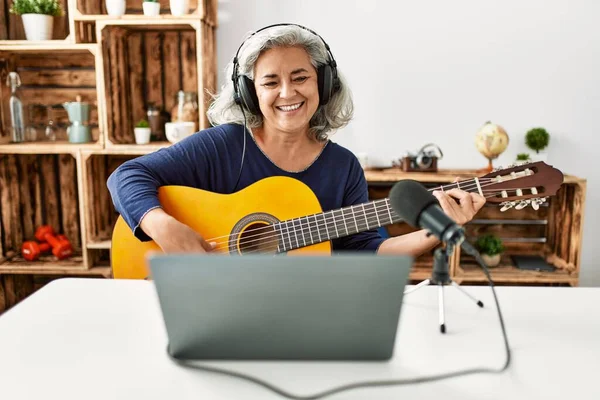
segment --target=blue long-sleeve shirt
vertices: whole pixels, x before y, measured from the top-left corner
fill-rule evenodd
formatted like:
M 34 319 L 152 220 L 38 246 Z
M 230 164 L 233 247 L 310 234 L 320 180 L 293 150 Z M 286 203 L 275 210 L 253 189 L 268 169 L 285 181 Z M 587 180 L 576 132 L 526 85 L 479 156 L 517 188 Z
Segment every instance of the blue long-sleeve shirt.
M 259 148 L 250 134 L 241 125 L 225 124 L 201 131 L 167 148 L 127 161 L 117 168 L 109 178 L 107 184 L 115 207 L 140 241 L 146 241 L 151 239 L 139 226 L 141 220 L 147 212 L 160 206 L 157 195 L 159 186 L 176 185 L 198 188 L 217 193 L 228 194 L 238 191 L 264 178 L 274 176 L 287 176 L 301 181 L 311 188 L 320 202 L 323 212 L 368 201 L 367 181 L 356 157 L 348 150 L 339 145 L 329 141 L 315 161 L 302 172 L 288 172 L 275 165 Z M 331 241 L 334 250 L 365 250 L 376 251 L 384 239 L 374 229 Z M 241 175 L 239 175 L 244 139 L 246 134 L 246 151 Z

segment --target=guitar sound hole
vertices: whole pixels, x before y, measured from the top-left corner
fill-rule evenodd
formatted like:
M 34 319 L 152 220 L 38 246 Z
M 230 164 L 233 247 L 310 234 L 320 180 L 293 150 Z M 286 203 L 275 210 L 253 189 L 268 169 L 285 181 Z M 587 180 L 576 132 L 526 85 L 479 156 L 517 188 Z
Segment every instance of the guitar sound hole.
M 238 252 L 242 254 L 277 253 L 278 244 L 278 236 L 273 226 L 269 224 L 257 222 L 258 223 L 253 223 L 244 228 L 239 237 L 238 246 Z

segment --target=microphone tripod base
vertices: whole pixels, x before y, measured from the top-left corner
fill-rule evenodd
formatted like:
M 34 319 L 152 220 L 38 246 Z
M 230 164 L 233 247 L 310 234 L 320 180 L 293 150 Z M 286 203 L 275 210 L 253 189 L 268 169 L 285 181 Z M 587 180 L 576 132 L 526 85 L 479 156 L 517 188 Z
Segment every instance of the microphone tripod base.
M 446 250 L 439 247 L 434 254 L 434 266 L 432 272 L 432 278 L 424 280 L 416 285 L 412 288 L 405 291 L 405 295 L 412 293 L 423 287 L 431 285 L 438 285 L 438 291 L 439 318 L 440 332 L 443 334 L 447 333 L 446 332 L 444 298 L 444 285 L 451 285 L 457 289 L 483 309 L 484 305 L 483 302 L 475 298 L 449 277 L 447 264 L 448 256 Z

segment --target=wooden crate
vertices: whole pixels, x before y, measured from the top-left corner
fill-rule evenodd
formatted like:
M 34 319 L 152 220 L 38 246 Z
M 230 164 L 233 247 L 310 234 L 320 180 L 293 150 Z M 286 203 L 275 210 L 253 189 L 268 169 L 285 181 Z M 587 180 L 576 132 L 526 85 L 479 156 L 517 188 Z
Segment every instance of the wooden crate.
M 208 128 L 209 124 L 205 113 L 210 100 L 210 93 L 214 93 L 216 84 L 215 32 L 213 28 L 200 21 L 162 19 L 149 26 L 131 20 L 107 21 L 97 21 L 96 34 L 101 40 L 102 83 L 106 102 L 105 124 L 107 136 L 106 147 L 135 144 L 133 128 L 140 119 L 146 118 L 146 110 L 151 102 L 169 112 L 176 103 L 176 95 L 179 90 L 198 92 L 199 122 L 200 129 Z
M 74 100 L 79 96 L 91 105 L 90 116 L 90 124 L 93 142 L 84 146 L 102 146 L 102 139 L 99 115 L 101 108 L 96 87 L 97 86 L 95 46 L 85 45 L 69 45 L 59 49 L 43 45 L 33 47 L 27 46 L 5 46 L 0 48 L 0 81 L 5 82 L 9 72 L 16 71 L 20 76 L 22 85 L 18 90 L 19 96 L 23 104 L 25 130 L 35 129 L 38 141 L 34 142 L 15 144 L 15 147 L 26 145 L 31 150 L 32 145 L 48 146 L 52 145 L 69 144 L 66 129 L 69 124 L 68 115 L 62 104 Z M 10 90 L 4 83 L 0 88 L 0 146 L 11 143 L 11 125 L 9 104 Z M 57 142 L 46 141 L 45 128 L 48 124 L 50 115 L 56 128 Z M 72 153 L 76 152 L 79 147 L 72 146 Z M 11 148 L 5 148 L 3 152 L 9 152 Z
M 9 13 L 9 10 L 12 5 L 12 0 L 0 0 L 0 41 L 9 40 L 26 40 L 25 32 L 22 21 L 22 17 Z M 54 17 L 53 28 L 53 40 L 64 40 L 68 38 L 70 30 L 69 29 L 69 13 L 68 0 L 59 0 L 64 10 L 64 15 L 60 17 Z
M 81 253 L 81 229 L 79 209 L 79 196 L 76 159 L 68 154 L 7 155 L 3 153 L 0 157 L 0 207 L 2 234 L 1 240 L 0 273 L 15 272 L 22 270 L 43 270 L 47 267 L 74 268 L 83 268 Z M 58 233 L 64 233 L 72 243 L 75 255 L 69 259 L 58 261 L 53 255 L 42 256 L 39 261 L 28 262 L 21 257 L 21 244 L 27 240 L 33 240 L 36 229 L 42 225 L 50 225 Z
M 112 231 L 119 215 L 115 209 L 107 185 L 108 178 L 116 168 L 126 161 L 136 157 L 135 155 L 111 154 L 107 152 L 96 153 L 92 152 L 82 152 L 82 161 L 83 189 L 86 203 L 83 209 L 85 214 L 84 251 L 84 258 L 89 268 L 110 267 L 110 254 Z
M 135 157 L 130 155 L 96 154 L 90 154 L 85 160 L 85 166 L 84 170 L 85 178 L 85 196 L 90 201 L 85 208 L 86 212 L 86 228 L 87 244 L 93 244 L 110 241 L 113 229 L 117 219 L 118 215 L 114 208 L 107 186 L 107 179 L 114 170 L 124 162 Z
M 187 15 L 175 17 L 170 12 L 169 0 L 158 0 L 161 6 L 160 15 L 155 17 L 147 17 L 143 15 L 142 0 L 126 0 L 126 11 L 124 15 L 119 17 L 114 17 L 107 14 L 105 3 L 104 1 L 89 0 L 68 0 L 71 18 L 70 22 L 71 24 L 70 30 L 74 33 L 73 37 L 76 43 L 97 43 L 97 38 L 95 28 L 97 21 L 114 19 L 131 20 L 136 21 L 141 24 L 147 21 L 153 23 L 158 19 L 201 20 L 210 27 L 217 27 L 217 0 L 190 0 L 190 11 Z
M 529 207 L 519 210 L 511 209 L 502 213 L 498 206 L 488 203 L 465 228 L 469 240 L 473 242 L 481 235 L 492 233 L 502 238 L 506 248 L 499 266 L 489 270 L 495 283 L 504 284 L 532 284 L 577 285 L 579 278 L 584 205 L 585 201 L 586 180 L 566 175 L 560 190 L 536 211 Z M 469 177 L 478 175 L 475 171 L 440 171 L 436 173 L 405 173 L 396 169 L 390 169 L 383 171 L 366 171 L 366 176 L 369 183 L 369 193 L 372 198 L 383 198 L 388 196 L 389 190 L 394 183 L 402 179 L 413 179 L 421 182 L 426 186 L 452 182 L 456 176 Z M 459 283 L 475 284 L 488 282 L 474 258 L 457 249 L 454 253 L 450 265 L 450 272 L 453 279 Z M 511 257 L 518 255 L 539 255 L 556 268 L 555 272 L 542 272 L 521 270 L 516 267 Z M 428 253 L 416 260 L 411 277 L 418 280 L 431 273 L 432 255 Z M 400 223 L 386 227 L 393 237 L 413 230 L 405 224 Z
M 74 33 L 73 38 L 76 43 L 97 43 L 96 30 L 96 25 L 95 20 L 75 20 L 72 22 L 73 26 L 72 30 Z
M 34 286 L 33 277 L 30 275 L 0 275 L 0 314 L 17 304 L 19 302 L 23 300 L 35 291 Z
M 586 182 L 583 180 L 567 176 L 564 183 L 556 195 L 549 198 L 546 207 L 541 207 L 537 212 L 528 208 L 518 211 L 512 216 L 509 212 L 504 218 L 513 220 L 509 224 L 503 223 L 497 210 L 491 215 L 490 224 L 483 230 L 475 224 L 471 232 L 467 227 L 467 232 L 476 233 L 493 232 L 502 238 L 506 248 L 499 266 L 489 269 L 495 282 L 506 283 L 539 284 L 539 283 L 577 286 L 579 278 Z M 473 258 L 459 251 L 460 257 L 456 272 L 456 280 L 468 283 L 485 282 L 486 278 Z M 556 268 L 555 272 L 527 271 L 518 269 L 512 259 L 512 255 L 537 255 Z M 484 215 L 489 212 L 486 207 Z

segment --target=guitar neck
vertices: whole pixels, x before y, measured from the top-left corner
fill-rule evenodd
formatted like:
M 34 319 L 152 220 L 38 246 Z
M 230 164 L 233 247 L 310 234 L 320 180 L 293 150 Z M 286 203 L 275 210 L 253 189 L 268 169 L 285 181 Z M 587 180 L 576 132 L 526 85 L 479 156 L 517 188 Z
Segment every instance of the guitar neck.
M 378 200 L 302 217 L 283 221 L 274 225 L 279 241 L 278 252 L 284 252 L 343 237 L 403 221 L 391 207 L 389 198 Z M 428 189 L 429 191 L 438 190 L 444 191 L 456 188 L 470 192 L 483 194 L 478 178 L 468 180 Z
M 401 219 L 390 206 L 390 200 L 386 198 L 343 208 L 284 221 L 274 225 L 279 237 L 278 252 L 284 252 L 322 242 L 336 239 L 401 221 Z

